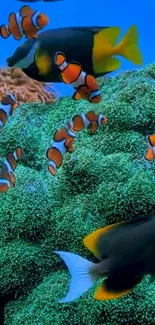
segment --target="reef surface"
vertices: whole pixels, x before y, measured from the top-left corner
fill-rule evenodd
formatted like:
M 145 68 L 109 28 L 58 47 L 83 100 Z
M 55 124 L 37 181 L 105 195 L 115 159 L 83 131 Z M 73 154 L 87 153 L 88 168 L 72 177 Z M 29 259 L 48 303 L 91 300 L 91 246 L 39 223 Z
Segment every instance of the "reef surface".
M 34 103 L 21 105 L 7 123 L 0 136 L 0 160 L 2 161 L 8 151 L 13 150 L 19 144 L 23 149 L 23 158 L 19 161 L 15 172 L 16 178 L 16 183 L 14 188 L 5 193 L 0 195 L 0 283 L 1 317 L 4 313 L 5 325 L 102 325 L 136 325 L 140 324 L 155 325 L 155 283 L 149 284 L 149 276 L 145 277 L 143 281 L 129 294 L 116 300 L 99 302 L 93 299 L 94 287 L 75 302 L 68 304 L 60 304 L 56 301 L 63 298 L 67 291 L 70 277 L 66 268 L 61 259 L 51 252 L 55 250 L 65 250 L 77 253 L 93 261 L 94 257 L 83 245 L 82 241 L 84 236 L 100 227 L 123 220 L 129 220 L 138 216 L 144 217 L 153 214 L 155 210 L 155 162 L 149 163 L 145 161 L 144 156 L 148 146 L 146 136 L 155 132 L 155 65 L 150 65 L 141 70 L 125 72 L 113 77 L 99 78 L 99 85 L 102 90 L 103 101 L 97 105 L 91 105 L 83 101 L 76 102 L 68 98 L 61 99 L 54 104 L 48 105 Z M 52 177 L 47 168 L 46 151 L 51 144 L 55 130 L 60 128 L 76 114 L 85 113 L 91 110 L 101 113 L 107 117 L 108 121 L 106 126 L 99 127 L 92 137 L 87 130 L 80 132 L 75 141 L 75 150 L 72 154 L 67 153 L 59 170 L 56 177 Z

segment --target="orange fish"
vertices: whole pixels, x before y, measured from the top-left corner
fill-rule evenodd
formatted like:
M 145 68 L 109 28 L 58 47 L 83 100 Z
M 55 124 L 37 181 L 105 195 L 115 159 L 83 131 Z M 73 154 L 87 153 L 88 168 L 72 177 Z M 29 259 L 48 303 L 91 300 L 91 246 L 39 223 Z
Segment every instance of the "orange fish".
M 57 168 L 58 168 L 62 165 L 63 157 L 66 152 L 73 152 L 74 148 L 73 147 L 74 137 L 76 136 L 74 132 L 68 132 L 68 129 L 65 127 L 61 129 L 56 131 L 54 137 L 54 141 L 51 147 L 47 150 L 46 155 L 47 157 L 50 161 L 48 167 L 48 169 L 53 176 L 57 175 L 56 174 Z
M 2 99 L 0 107 L 0 130 L 1 132 L 2 128 L 6 123 L 8 119 L 13 113 L 15 109 L 19 106 L 19 104 L 16 100 L 13 94 L 11 93 L 9 94 Z
M 92 111 L 87 112 L 89 113 L 79 115 L 75 115 L 72 119 L 72 121 L 67 123 L 65 127 L 59 130 L 57 130 L 54 136 L 54 141 L 51 147 L 47 150 L 46 155 L 47 157 L 50 161 L 48 167 L 48 169 L 53 176 L 55 176 L 58 168 L 62 165 L 63 157 L 66 152 L 73 152 L 74 148 L 73 147 L 74 138 L 75 138 L 77 132 L 87 128 L 89 129 L 91 134 L 95 132 L 99 125 L 105 125 L 107 121 L 107 119 L 100 114 L 99 115 Z
M 2 167 L 0 175 L 0 192 L 5 192 L 9 189 L 15 186 L 15 180 L 14 169 L 16 168 L 17 164 L 17 160 L 18 160 L 21 158 L 22 154 L 22 150 L 20 146 L 18 146 L 16 150 L 13 153 L 11 152 L 8 153 L 6 158 L 2 164 Z
M 55 55 L 54 61 L 56 65 L 60 70 L 60 76 L 62 80 L 64 83 L 72 85 L 75 90 L 75 92 L 73 95 L 73 99 L 76 100 L 84 99 L 90 102 L 91 103 L 99 103 L 101 100 L 101 93 L 98 87 L 96 79 L 91 75 L 83 71 L 82 67 L 79 63 L 73 62 L 71 62 L 67 63 L 65 55 L 61 52 L 57 52 Z M 48 65 L 50 64 L 49 60 L 47 56 L 45 56 L 43 60 L 47 62 L 45 63 Z M 41 63 L 41 59 L 40 57 L 40 61 Z M 38 63 L 39 65 L 39 60 Z
M 154 135 L 148 136 L 148 140 L 150 145 L 146 153 L 145 158 L 145 159 L 150 161 L 154 160 L 155 156 L 155 134 L 152 134 Z
M 23 36 L 24 36 L 29 39 L 33 38 L 37 38 L 37 32 L 41 30 L 47 25 L 49 21 L 47 16 L 44 14 L 33 10 L 27 5 L 26 5 L 22 7 L 18 13 L 14 13 L 14 12 L 10 13 L 9 17 L 9 21 L 8 25 L 4 25 L 4 24 L 0 26 L 0 33 L 2 37 L 6 39 L 11 35 L 17 40 L 21 40 Z

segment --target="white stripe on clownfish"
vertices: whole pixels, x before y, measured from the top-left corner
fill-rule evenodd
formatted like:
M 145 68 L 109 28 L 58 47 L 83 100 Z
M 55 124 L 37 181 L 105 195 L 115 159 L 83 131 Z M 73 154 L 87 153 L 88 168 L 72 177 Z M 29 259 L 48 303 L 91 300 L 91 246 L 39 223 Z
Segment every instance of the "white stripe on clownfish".
M 4 163 L 6 166 L 8 170 L 8 173 L 13 173 L 12 167 L 11 166 L 7 159 L 6 160 L 5 158 Z
M 80 115 L 82 118 L 84 124 L 84 128 L 87 128 L 91 123 L 91 121 L 87 119 L 86 115 L 83 113 L 80 114 Z
M 102 93 L 98 90 L 96 90 L 92 92 L 91 93 L 89 97 L 90 100 L 95 97 L 101 94 Z
M 19 12 L 15 14 L 17 23 L 19 30 L 19 31 L 22 37 L 24 35 L 24 31 L 22 27 L 22 22 L 23 18 L 20 14 Z
M 86 73 L 83 71 L 82 70 L 76 81 L 69 84 L 71 85 L 75 88 L 79 88 L 80 86 L 85 84 L 85 81 Z
M 52 148 L 56 148 L 58 151 L 59 149 L 59 151 L 62 155 L 63 156 L 66 152 L 67 151 L 65 145 L 66 139 L 63 140 L 59 142 L 54 141 L 52 144 Z
M 11 187 L 10 182 L 6 179 L 0 179 L 0 185 L 4 185 L 3 184 L 7 186 L 9 189 Z
M 40 29 L 40 27 L 37 23 L 37 19 L 39 14 L 40 14 L 40 12 L 36 12 L 32 15 L 31 20 L 32 18 L 32 22 L 35 28 Z
M 2 104 L 0 104 L 0 111 L 2 109 L 6 114 L 7 116 L 7 120 L 9 118 L 11 110 L 11 104 L 6 105 Z

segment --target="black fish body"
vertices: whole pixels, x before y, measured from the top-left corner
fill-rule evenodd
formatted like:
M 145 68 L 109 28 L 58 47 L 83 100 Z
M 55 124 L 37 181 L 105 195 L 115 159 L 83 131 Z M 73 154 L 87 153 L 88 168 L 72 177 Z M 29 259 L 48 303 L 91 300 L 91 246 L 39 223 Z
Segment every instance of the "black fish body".
M 74 61 L 79 62 L 82 66 L 84 71 L 97 77 L 98 77 L 106 73 L 96 74 L 93 69 L 92 58 L 92 54 L 94 35 L 99 31 L 107 27 L 71 27 L 69 28 L 62 28 L 52 29 L 40 33 L 37 40 L 30 40 L 26 41 L 23 45 L 18 47 L 13 55 L 7 59 L 8 65 L 9 67 L 15 66 L 21 67 L 28 76 L 32 78 L 40 81 L 51 82 L 61 82 L 59 75 L 59 70 L 53 63 L 51 72 L 45 76 L 39 75 L 38 69 L 35 62 L 30 63 L 26 68 L 22 68 L 20 65 L 19 61 L 26 57 L 29 52 L 34 44 L 38 41 L 40 42 L 40 49 L 47 51 L 48 55 L 54 59 L 55 53 L 58 51 L 65 53 L 69 61 Z
M 67 252 L 56 251 L 64 260 L 72 276 L 72 279 L 69 290 L 65 298 L 59 301 L 62 302 L 71 302 L 92 287 L 93 285 L 98 279 L 103 278 L 103 282 L 97 290 L 94 296 L 95 300 L 106 300 L 118 298 L 128 293 L 140 282 L 145 275 L 151 275 L 151 281 L 154 280 L 155 270 L 155 217 L 150 217 L 146 219 L 136 219 L 132 221 L 115 224 L 97 230 L 84 238 L 84 245 L 101 261 L 98 263 L 93 263 L 75 254 Z

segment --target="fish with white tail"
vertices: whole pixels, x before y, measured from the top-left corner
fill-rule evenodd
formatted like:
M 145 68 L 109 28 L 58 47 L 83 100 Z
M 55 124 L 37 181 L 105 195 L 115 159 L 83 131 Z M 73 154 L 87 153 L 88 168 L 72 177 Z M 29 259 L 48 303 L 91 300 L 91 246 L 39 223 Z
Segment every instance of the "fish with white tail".
M 82 295 L 90 289 L 99 279 L 103 279 L 102 283 L 98 288 L 93 297 L 97 300 L 108 300 L 118 298 L 130 292 L 136 285 L 140 283 L 144 276 L 148 274 L 151 276 L 150 281 L 154 281 L 155 267 L 155 235 L 155 216 L 143 219 L 139 218 L 131 221 L 117 223 L 97 230 L 84 238 L 84 245 L 101 261 L 98 263 L 94 263 L 76 254 L 62 251 L 55 251 L 64 261 L 71 275 L 71 279 L 68 294 L 58 302 L 65 303 L 71 302 Z

